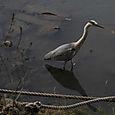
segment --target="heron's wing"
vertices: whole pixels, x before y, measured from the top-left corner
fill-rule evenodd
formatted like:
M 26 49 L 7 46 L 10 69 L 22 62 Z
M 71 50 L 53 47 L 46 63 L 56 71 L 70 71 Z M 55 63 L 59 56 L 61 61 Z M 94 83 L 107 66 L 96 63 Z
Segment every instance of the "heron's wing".
M 75 54 L 75 50 L 73 44 L 65 44 L 61 46 L 52 51 L 52 58 L 55 60 L 63 61 L 67 61 L 71 59 L 74 55 Z

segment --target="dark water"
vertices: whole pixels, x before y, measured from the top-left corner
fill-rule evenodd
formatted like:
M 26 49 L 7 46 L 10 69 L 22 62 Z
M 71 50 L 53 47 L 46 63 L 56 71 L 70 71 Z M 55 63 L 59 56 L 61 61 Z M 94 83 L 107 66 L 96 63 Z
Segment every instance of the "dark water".
M 8 30 L 11 17 L 13 12 L 16 14 L 15 19 L 15 31 L 10 39 L 17 43 L 16 40 L 19 36 L 19 26 L 23 26 L 23 34 L 21 47 L 25 48 L 29 46 L 27 45 L 31 42 L 33 43 L 32 47 L 26 52 L 26 56 L 32 57 L 30 61 L 25 62 L 23 67 L 20 63 L 16 68 L 11 67 L 11 74 L 14 75 L 14 79 L 17 80 L 17 77 L 24 75 L 23 71 L 31 71 L 31 72 L 25 81 L 24 88 L 25 90 L 34 91 L 44 91 L 53 93 L 70 94 L 80 95 L 97 96 L 107 96 L 115 94 L 115 88 L 114 90 L 115 85 L 114 80 L 115 82 L 115 55 L 114 51 L 115 47 L 115 35 L 110 32 L 115 29 L 115 17 L 114 13 L 115 9 L 115 2 L 112 0 L 94 0 L 96 1 L 88 0 L 54 0 L 20 0 L 0 0 L 0 41 L 4 41 L 3 40 Z M 82 33 L 84 24 L 91 19 L 95 20 L 107 28 L 104 30 L 93 27 L 92 26 L 89 30 L 88 36 L 83 46 L 77 55 L 74 59 L 75 65 L 73 72 L 69 71 L 70 67 L 70 63 L 68 61 L 65 71 L 61 69 L 64 63 L 58 62 L 49 62 L 43 60 L 43 56 L 49 51 L 64 43 L 68 43 L 79 39 Z M 2 80 L 0 87 L 3 88 L 9 88 L 10 84 L 5 73 L 5 71 L 1 71 L 0 76 Z M 1 48 L 1 54 L 13 57 L 13 48 L 7 49 Z M 102 103 L 101 105 L 104 106 L 105 111 L 109 113 L 113 109 Z M 56 14 L 59 16 L 47 15 L 42 15 L 43 12 L 51 12 Z M 65 20 L 65 16 L 71 19 L 71 21 Z M 9 65 L 12 65 L 14 59 L 11 59 Z M 59 30 L 53 29 L 58 26 L 61 28 Z

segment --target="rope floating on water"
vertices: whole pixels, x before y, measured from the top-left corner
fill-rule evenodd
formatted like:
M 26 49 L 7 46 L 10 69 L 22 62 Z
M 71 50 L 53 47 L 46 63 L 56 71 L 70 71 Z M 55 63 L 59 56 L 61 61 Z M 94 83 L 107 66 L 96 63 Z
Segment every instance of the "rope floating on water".
M 0 93 L 4 93 L 15 94 L 27 95 L 32 96 L 37 96 L 48 97 L 61 98 L 69 99 L 73 99 L 86 100 L 94 99 L 97 97 L 92 97 L 82 96 L 68 95 L 57 94 L 47 93 L 33 92 L 23 91 L 19 91 L 4 89 L 0 89 Z
M 29 103 L 25 106 L 28 108 L 33 106 L 39 109 L 42 108 L 47 109 L 60 110 L 65 110 L 74 108 L 88 104 L 89 104 L 102 101 L 115 100 L 115 96 L 111 96 L 107 97 L 103 97 L 90 100 L 77 103 L 65 106 L 59 106 L 49 105 L 43 104 L 40 102 Z
M 56 94 L 48 93 L 32 92 L 26 91 L 19 91 L 4 89 L 0 89 L 0 93 L 4 93 L 15 94 L 27 95 L 31 96 L 35 96 L 48 97 L 58 98 L 71 99 L 84 100 L 90 100 L 100 98 L 104 98 L 102 97 L 95 97 L 83 96 L 69 95 Z M 115 100 L 115 99 L 111 99 L 107 98 L 109 99 L 105 99 L 105 101 L 114 102 Z M 113 95 L 112 97 L 114 97 Z

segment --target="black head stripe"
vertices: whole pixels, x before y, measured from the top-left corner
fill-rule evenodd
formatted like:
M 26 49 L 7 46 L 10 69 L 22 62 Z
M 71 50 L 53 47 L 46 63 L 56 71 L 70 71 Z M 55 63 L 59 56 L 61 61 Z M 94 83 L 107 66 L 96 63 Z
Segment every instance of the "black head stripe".
M 92 21 L 89 21 L 89 23 L 93 24 L 94 25 L 96 24 Z

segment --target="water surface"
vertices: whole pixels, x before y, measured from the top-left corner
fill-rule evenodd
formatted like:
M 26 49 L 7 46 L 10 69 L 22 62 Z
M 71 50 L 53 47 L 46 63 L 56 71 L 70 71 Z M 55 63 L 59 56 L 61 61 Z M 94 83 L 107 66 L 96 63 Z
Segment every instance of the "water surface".
M 86 1 L 80 0 L 47 0 L 49 1 L 41 0 L 33 0 L 35 1 L 30 0 L 26 1 L 27 0 L 0 0 L 1 5 L 0 6 L 1 11 L 0 12 L 0 41 L 3 41 L 8 30 L 10 22 L 11 17 L 13 12 L 16 14 L 15 19 L 15 25 L 14 27 L 15 31 L 10 39 L 14 41 L 15 45 L 17 43 L 16 40 L 19 36 L 19 26 L 23 26 L 23 33 L 21 46 L 26 49 L 31 41 L 33 44 L 29 50 L 28 49 L 25 55 L 31 57 L 31 60 L 24 63 L 23 67 L 20 63 L 15 69 L 12 66 L 11 73 L 16 81 L 18 77 L 23 76 L 24 73 L 23 70 L 28 71 L 28 69 L 32 71 L 27 78 L 23 87 L 24 90 L 35 91 L 44 91 L 53 93 L 70 94 L 80 95 L 97 96 L 105 96 L 114 95 L 115 93 L 114 87 L 115 87 L 114 81 L 115 79 L 115 60 L 114 62 L 115 56 L 114 52 L 115 46 L 115 35 L 110 32 L 115 29 L 115 23 L 114 19 L 115 17 L 114 13 L 115 9 L 115 2 L 112 0 L 107 1 L 103 0 L 94 0 L 96 1 L 88 0 L 84 0 Z M 88 20 L 93 19 L 106 27 L 106 29 L 104 30 L 94 27 L 92 27 L 89 29 L 87 38 L 84 44 L 78 53 L 73 60 L 76 64 L 72 73 L 70 70 L 70 62 L 67 63 L 66 70 L 62 70 L 63 64 L 62 62 L 56 62 L 44 61 L 43 58 L 44 55 L 51 50 L 62 44 L 71 42 L 79 39 L 83 31 L 83 27 Z M 4 69 L 0 74 L 2 81 L 0 85 L 1 88 L 8 88 L 11 86 L 8 79 Z M 7 49 L 9 48 L 2 48 L 1 51 L 3 55 L 11 56 L 11 59 L 9 65 L 13 63 L 11 60 L 13 60 L 13 52 L 14 54 L 13 48 Z M 43 12 L 51 12 L 59 16 L 47 15 L 42 15 Z M 72 20 L 70 21 L 64 20 L 66 16 Z M 61 29 L 53 29 L 58 26 Z M 107 112 L 112 111 L 108 109 Z M 106 107 L 109 105 L 105 105 L 105 109 Z

